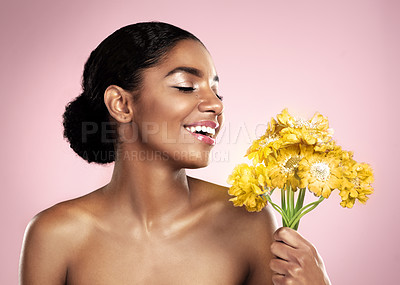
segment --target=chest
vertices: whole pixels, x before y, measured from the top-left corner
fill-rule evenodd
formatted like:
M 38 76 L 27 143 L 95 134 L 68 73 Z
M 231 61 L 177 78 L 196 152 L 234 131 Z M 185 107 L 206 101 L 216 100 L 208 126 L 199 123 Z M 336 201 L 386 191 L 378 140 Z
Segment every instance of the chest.
M 201 231 L 178 237 L 170 238 L 151 238 L 135 237 L 123 235 L 98 233 L 89 238 L 86 243 L 79 248 L 68 272 L 67 283 L 75 285 L 85 284 L 98 285 L 114 284 L 123 285 L 128 284 L 133 285 L 137 284 L 156 285 L 205 284 L 226 285 L 243 284 L 248 273 L 247 261 L 244 257 L 245 253 L 238 247 L 237 240 L 233 236 L 226 234 L 218 234 L 214 232 Z

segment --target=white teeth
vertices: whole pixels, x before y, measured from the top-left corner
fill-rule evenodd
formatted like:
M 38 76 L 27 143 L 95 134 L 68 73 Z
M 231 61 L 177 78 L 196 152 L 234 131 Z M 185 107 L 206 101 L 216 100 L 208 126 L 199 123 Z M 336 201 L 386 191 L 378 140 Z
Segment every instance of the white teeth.
M 215 135 L 215 129 L 210 127 L 202 126 L 190 126 L 192 127 L 187 126 L 185 129 L 193 133 L 202 131 L 201 132 L 207 133 L 207 134 L 212 136 Z

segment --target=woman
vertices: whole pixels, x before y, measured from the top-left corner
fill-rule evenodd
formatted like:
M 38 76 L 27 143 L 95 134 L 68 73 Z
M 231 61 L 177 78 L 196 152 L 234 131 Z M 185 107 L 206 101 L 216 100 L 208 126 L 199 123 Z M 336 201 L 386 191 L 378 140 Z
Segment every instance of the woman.
M 20 285 L 69 284 L 255 284 L 329 284 L 322 261 L 311 244 L 294 231 L 284 228 L 278 230 L 269 207 L 257 214 L 233 206 L 228 200 L 227 188 L 186 176 L 185 168 L 199 168 L 208 165 L 209 154 L 223 121 L 223 105 L 218 92 L 218 77 L 210 55 L 200 40 L 186 31 L 165 23 L 149 22 L 123 27 L 104 40 L 91 54 L 85 66 L 83 77 L 83 93 L 67 106 L 64 116 L 64 134 L 74 151 L 88 162 L 103 163 L 116 162 L 110 183 L 85 196 L 53 206 L 36 216 L 27 228 L 21 258 Z

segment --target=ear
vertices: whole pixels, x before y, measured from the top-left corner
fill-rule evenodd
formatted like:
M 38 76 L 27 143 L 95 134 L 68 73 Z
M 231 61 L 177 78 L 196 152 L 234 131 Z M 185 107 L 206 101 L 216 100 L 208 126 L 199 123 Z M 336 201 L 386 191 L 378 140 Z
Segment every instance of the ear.
M 111 116 L 117 121 L 121 123 L 127 123 L 131 122 L 133 118 L 132 103 L 132 94 L 120 87 L 115 85 L 111 85 L 105 90 L 104 97 L 104 101 Z

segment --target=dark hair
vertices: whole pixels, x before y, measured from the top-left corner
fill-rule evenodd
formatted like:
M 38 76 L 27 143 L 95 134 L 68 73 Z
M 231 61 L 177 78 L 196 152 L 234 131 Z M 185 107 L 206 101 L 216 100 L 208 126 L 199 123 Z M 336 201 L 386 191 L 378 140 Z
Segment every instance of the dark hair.
M 85 65 L 83 74 L 82 85 L 83 93 L 77 97 L 67 105 L 63 116 L 64 136 L 69 142 L 71 147 L 77 154 L 90 163 L 93 162 L 101 164 L 109 163 L 115 160 L 116 131 L 111 124 L 109 113 L 103 99 L 104 93 L 108 86 L 115 85 L 129 91 L 136 91 L 140 89 L 142 73 L 144 69 L 154 66 L 159 63 L 172 48 L 180 41 L 186 39 L 196 40 L 201 43 L 199 39 L 189 32 L 167 23 L 157 22 L 144 22 L 126 26 L 116 31 L 100 43 L 96 49 L 92 51 Z

